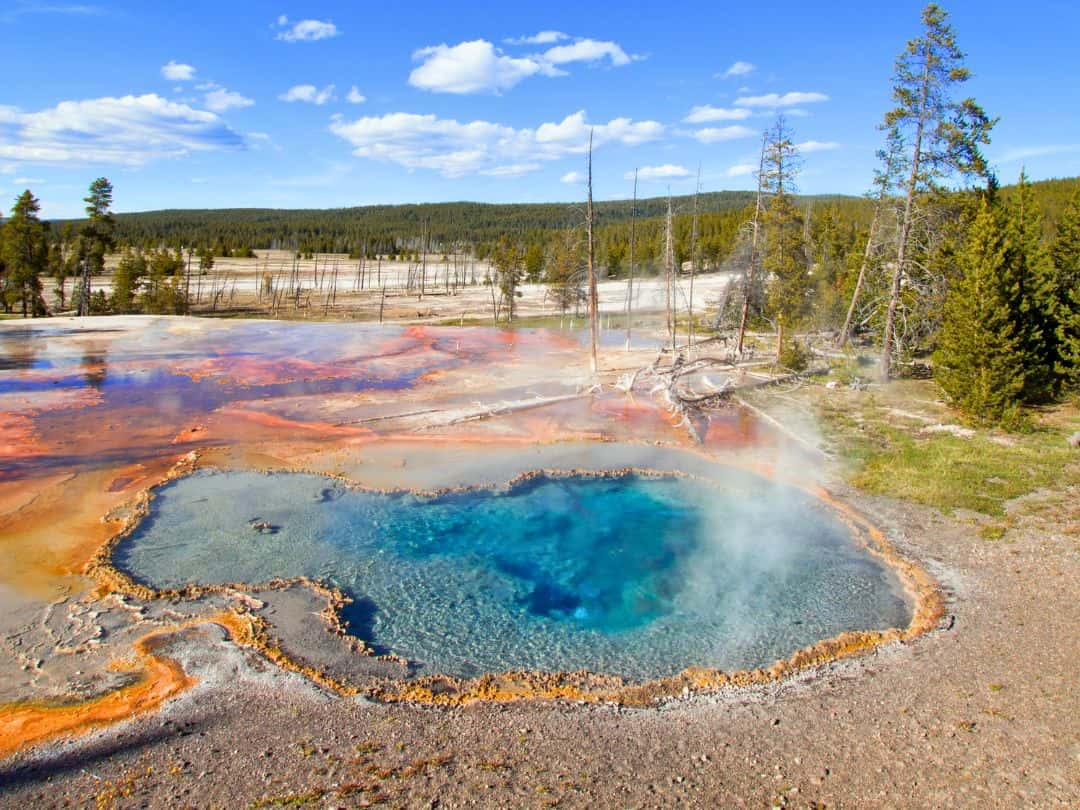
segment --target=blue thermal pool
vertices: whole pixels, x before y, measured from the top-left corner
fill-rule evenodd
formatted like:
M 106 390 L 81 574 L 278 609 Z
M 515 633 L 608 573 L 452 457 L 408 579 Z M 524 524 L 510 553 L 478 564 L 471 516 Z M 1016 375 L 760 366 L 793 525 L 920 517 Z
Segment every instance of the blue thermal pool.
M 852 538 L 851 529 L 824 505 L 798 490 L 746 473 L 733 474 L 729 486 L 673 477 L 540 477 L 508 489 L 481 489 L 435 497 L 362 491 L 316 475 L 202 471 L 159 488 L 148 518 L 116 549 L 115 564 L 155 589 L 189 584 L 260 583 L 276 577 L 305 576 L 334 584 L 356 600 L 344 612 L 352 632 L 377 649 L 410 659 L 418 674 L 474 675 L 505 670 L 575 671 L 584 669 L 641 680 L 675 674 L 691 664 L 732 670 L 763 666 L 800 648 L 845 631 L 905 627 L 911 611 L 896 576 Z

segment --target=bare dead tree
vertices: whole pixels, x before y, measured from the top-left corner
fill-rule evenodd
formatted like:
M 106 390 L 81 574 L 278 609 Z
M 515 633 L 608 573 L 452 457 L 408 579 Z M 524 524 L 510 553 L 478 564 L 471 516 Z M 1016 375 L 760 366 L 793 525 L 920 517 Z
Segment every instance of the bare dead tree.
M 591 371 L 595 374 L 598 370 L 597 346 L 598 342 L 598 293 L 595 263 L 595 241 L 594 237 L 595 215 L 593 200 L 592 164 L 593 138 L 593 131 L 590 130 L 589 139 L 586 156 L 587 180 L 587 212 L 586 216 L 588 249 L 589 312 L 590 318 L 591 358 Z
M 673 364 L 676 356 L 676 331 L 673 307 L 675 302 L 674 297 L 675 265 L 672 203 L 669 189 L 665 227 L 665 242 L 664 255 L 665 277 L 666 320 Z
M 698 205 L 700 190 L 700 180 L 701 172 L 699 163 L 693 206 L 693 213 L 691 239 L 691 267 L 689 287 L 688 310 L 688 351 L 692 352 L 694 344 L 694 317 L 693 306 L 694 284 L 697 262 L 697 251 L 699 220 Z
M 631 213 L 631 226 L 629 252 L 629 265 L 627 291 L 626 316 L 627 320 L 626 327 L 626 352 L 631 349 L 631 333 L 633 289 L 635 261 L 636 213 L 638 186 L 638 171 L 635 167 L 634 176 L 634 182 Z
M 875 184 L 879 190 L 860 268 L 845 321 L 837 340 L 837 348 L 843 348 L 850 338 L 852 322 L 874 250 L 884 206 L 894 185 L 896 170 L 902 159 L 902 141 L 898 131 L 895 127 L 890 130 L 887 140 L 887 147 L 877 153 L 883 162 L 883 167 L 876 173 Z
M 763 200 L 764 163 L 769 134 L 765 133 L 762 138 L 762 144 L 759 163 L 757 191 L 754 215 L 752 223 L 751 248 L 748 262 L 744 272 L 744 291 L 736 345 L 736 354 L 741 355 L 743 351 L 754 281 L 755 270 L 758 258 Z

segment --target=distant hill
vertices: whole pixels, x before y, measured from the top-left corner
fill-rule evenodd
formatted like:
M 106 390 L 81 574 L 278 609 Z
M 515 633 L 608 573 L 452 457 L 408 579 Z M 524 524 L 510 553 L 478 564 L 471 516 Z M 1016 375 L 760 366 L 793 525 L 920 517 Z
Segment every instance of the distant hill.
M 359 250 L 364 246 L 382 253 L 396 252 L 396 245 L 417 244 L 422 232 L 427 232 L 436 250 L 458 243 L 489 243 L 508 233 L 532 239 L 548 232 L 580 225 L 584 219 L 584 201 L 557 203 L 494 204 L 463 202 L 365 206 L 329 209 L 174 209 L 117 215 L 117 239 L 123 244 L 150 246 L 212 246 L 224 252 L 240 249 L 294 248 L 305 251 L 344 253 Z M 1080 187 L 1080 177 L 1040 181 L 1032 184 L 1051 232 L 1067 201 Z M 798 197 L 801 208 L 831 207 L 841 218 L 857 226 L 865 226 L 872 206 L 865 198 L 846 195 L 805 195 Z M 753 191 L 719 191 L 700 194 L 698 208 L 703 215 L 726 215 L 727 220 L 754 204 Z M 631 220 L 631 200 L 596 202 L 598 227 L 615 226 Z M 667 197 L 654 197 L 637 200 L 638 220 L 654 220 L 665 215 Z M 692 210 L 692 195 L 672 197 L 672 204 L 681 220 Z M 1001 194 L 1008 198 L 1015 186 L 1004 186 Z M 82 221 L 56 222 L 61 229 L 68 223 L 77 227 Z
M 129 244 L 212 245 L 246 246 L 257 249 L 294 247 L 322 252 L 346 252 L 360 249 L 365 243 L 387 253 L 395 241 L 418 239 L 425 229 L 435 245 L 492 241 L 507 233 L 529 235 L 581 225 L 584 219 L 584 201 L 560 203 L 494 204 L 464 202 L 366 206 L 330 209 L 175 209 L 116 215 L 118 241 Z M 753 205 L 754 192 L 726 191 L 700 194 L 698 206 L 702 214 L 732 212 Z M 601 226 L 630 221 L 632 204 L 630 200 L 596 202 L 597 223 Z M 666 196 L 637 200 L 637 215 L 640 220 L 663 216 L 667 206 Z M 835 195 L 800 197 L 804 204 L 842 202 L 862 206 L 860 198 Z M 693 198 L 689 196 L 672 197 L 672 203 L 679 215 L 690 213 Z M 68 222 L 57 222 L 61 229 Z M 71 220 L 76 227 L 82 222 Z

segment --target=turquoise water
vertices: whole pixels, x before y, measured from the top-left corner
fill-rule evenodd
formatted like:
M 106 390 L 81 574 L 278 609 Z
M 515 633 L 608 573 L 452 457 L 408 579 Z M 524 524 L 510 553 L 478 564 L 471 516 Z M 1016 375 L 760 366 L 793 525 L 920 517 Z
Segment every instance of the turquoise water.
M 507 491 L 480 490 L 431 499 L 351 490 L 330 479 L 312 475 L 202 472 L 160 488 L 149 518 L 117 549 L 116 564 L 154 587 L 247 581 L 302 575 L 332 582 L 356 599 L 346 612 L 352 631 L 380 650 L 408 657 L 419 674 L 444 673 L 460 676 L 513 669 L 599 671 L 637 680 L 673 674 L 690 665 L 745 668 L 768 664 L 798 648 L 844 631 L 904 626 L 911 617 L 894 575 L 853 543 L 847 527 L 803 493 L 747 474 L 729 488 L 674 478 L 542 478 Z M 252 521 L 270 524 L 270 528 L 252 529 Z

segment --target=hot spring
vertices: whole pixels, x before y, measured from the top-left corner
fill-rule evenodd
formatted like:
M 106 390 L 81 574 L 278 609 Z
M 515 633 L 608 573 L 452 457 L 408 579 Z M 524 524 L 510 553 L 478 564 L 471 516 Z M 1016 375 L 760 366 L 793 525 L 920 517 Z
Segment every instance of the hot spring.
M 462 677 L 509 670 L 592 671 L 639 681 L 671 675 L 693 665 L 729 670 L 757 668 L 843 631 L 906 627 L 912 613 L 895 574 L 853 538 L 851 527 L 826 505 L 798 489 L 744 472 L 723 484 L 673 476 L 538 476 L 507 488 L 464 490 L 436 496 L 356 490 L 330 478 L 306 474 L 201 471 L 158 488 L 148 516 L 116 549 L 114 563 L 140 581 L 159 589 L 191 584 L 260 583 L 276 577 L 304 576 L 336 586 L 355 600 L 343 612 L 351 631 L 376 650 L 408 658 L 416 675 L 444 674 Z

